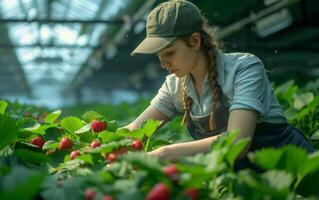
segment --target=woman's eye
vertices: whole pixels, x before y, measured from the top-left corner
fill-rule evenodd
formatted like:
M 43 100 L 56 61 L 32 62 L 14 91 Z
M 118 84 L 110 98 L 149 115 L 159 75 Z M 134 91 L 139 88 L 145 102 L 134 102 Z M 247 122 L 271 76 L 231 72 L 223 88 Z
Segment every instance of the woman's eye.
M 175 52 L 176 51 L 173 51 L 166 53 L 166 56 L 172 56 Z

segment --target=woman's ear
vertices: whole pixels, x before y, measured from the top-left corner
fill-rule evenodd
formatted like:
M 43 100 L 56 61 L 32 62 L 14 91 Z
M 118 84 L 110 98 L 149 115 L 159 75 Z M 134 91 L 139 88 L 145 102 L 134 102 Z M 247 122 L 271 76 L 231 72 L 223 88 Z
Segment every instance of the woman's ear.
M 193 34 L 192 32 L 190 39 L 192 41 L 190 41 L 193 47 L 197 50 L 199 50 L 201 46 L 201 36 L 198 32 L 194 32 Z

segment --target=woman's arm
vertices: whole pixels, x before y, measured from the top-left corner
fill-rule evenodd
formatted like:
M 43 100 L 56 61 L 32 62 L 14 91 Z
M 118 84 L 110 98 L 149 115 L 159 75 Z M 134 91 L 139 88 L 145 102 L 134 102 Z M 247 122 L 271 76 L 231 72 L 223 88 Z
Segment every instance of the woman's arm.
M 194 141 L 175 144 L 164 146 L 148 153 L 149 155 L 156 156 L 160 158 L 172 160 L 176 160 L 182 157 L 194 155 L 198 153 L 204 153 L 209 151 L 213 142 L 220 136 L 218 135 L 203 139 Z M 246 110 L 243 109 L 239 110 L 234 110 L 230 112 L 228 123 L 227 131 L 231 131 L 240 127 L 241 131 L 236 140 L 243 138 L 252 138 L 253 134 L 255 130 L 257 119 L 257 112 L 252 110 Z M 249 149 L 249 144 L 242 152 L 239 156 L 239 158 L 244 157 Z
M 161 112 L 156 109 L 152 106 L 150 105 L 133 121 L 129 124 L 126 126 L 121 128 L 126 128 L 132 131 L 140 127 L 144 121 L 148 120 L 149 119 L 155 119 L 161 121 L 163 121 L 161 125 L 162 126 L 170 120 L 168 117 Z

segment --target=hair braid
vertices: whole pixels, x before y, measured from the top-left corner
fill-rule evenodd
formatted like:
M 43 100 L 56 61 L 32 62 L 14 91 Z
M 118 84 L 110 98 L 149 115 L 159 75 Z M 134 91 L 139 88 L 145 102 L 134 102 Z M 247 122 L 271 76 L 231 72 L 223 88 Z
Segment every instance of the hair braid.
M 182 79 L 180 79 L 181 86 L 182 98 L 184 114 L 182 121 L 182 124 L 186 124 L 185 125 L 189 123 L 188 114 L 188 113 L 190 110 L 192 105 L 192 101 L 191 97 L 189 97 L 186 93 L 184 87 L 185 89 L 185 85 L 186 77 L 185 75 Z
M 222 90 L 218 82 L 218 74 L 216 60 L 216 51 L 221 48 L 222 44 L 221 42 L 217 40 L 216 33 L 206 22 L 203 26 L 203 31 L 199 32 L 201 36 L 201 48 L 204 52 L 208 60 L 209 65 L 207 69 L 208 75 L 209 84 L 212 91 L 213 96 L 212 109 L 209 120 L 209 125 L 208 129 L 213 131 L 216 127 L 216 110 L 220 94 Z M 185 77 L 183 77 L 182 86 L 184 87 L 181 87 L 184 112 L 184 116 L 182 122 L 184 124 L 188 124 L 189 121 L 187 113 L 190 109 L 192 104 L 192 99 L 186 95 L 186 92 L 184 91 Z M 189 41 L 190 35 L 180 37 L 186 44 L 190 46 Z

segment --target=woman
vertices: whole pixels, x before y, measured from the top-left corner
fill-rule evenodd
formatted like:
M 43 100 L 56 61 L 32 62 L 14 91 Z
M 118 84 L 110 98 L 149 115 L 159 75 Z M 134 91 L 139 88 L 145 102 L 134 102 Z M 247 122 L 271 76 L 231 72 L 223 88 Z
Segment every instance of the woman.
M 240 127 L 241 131 L 237 139 L 246 138 L 252 139 L 249 145 L 241 152 L 236 163 L 236 169 L 252 167 L 246 156 L 248 151 L 253 151 L 268 146 L 278 147 L 287 144 L 294 144 L 304 148 L 309 152 L 314 152 L 313 148 L 300 131 L 288 124 L 281 107 L 274 94 L 266 74 L 262 61 L 254 55 L 246 53 L 222 53 L 218 48 L 215 35 L 209 34 L 209 28 L 206 24 L 198 8 L 193 4 L 184 0 L 172 0 L 160 4 L 152 10 L 148 16 L 146 29 L 147 36 L 132 53 L 132 55 L 139 53 L 148 54 L 157 54 L 163 68 L 169 70 L 172 74 L 168 75 L 165 82 L 151 102 L 150 106 L 135 120 L 125 127 L 131 130 L 136 129 L 146 120 L 151 118 L 161 120 L 165 123 L 180 114 L 184 115 L 183 122 L 187 127 L 190 133 L 195 140 L 190 142 L 168 145 L 149 152 L 150 155 L 173 160 L 186 156 L 209 151 L 211 145 L 223 131 L 231 131 Z

